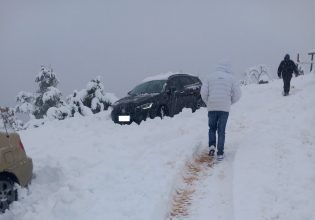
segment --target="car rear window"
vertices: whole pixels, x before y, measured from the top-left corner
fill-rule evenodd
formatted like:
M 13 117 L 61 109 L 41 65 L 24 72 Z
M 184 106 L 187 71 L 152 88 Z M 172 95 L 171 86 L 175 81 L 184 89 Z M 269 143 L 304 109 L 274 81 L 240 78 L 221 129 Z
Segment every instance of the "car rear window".
M 201 82 L 200 81 L 198 77 L 190 77 L 191 81 L 192 79 L 193 84 Z
M 181 81 L 184 86 L 187 87 L 191 86 L 192 85 L 197 85 L 197 84 L 199 85 L 201 83 L 198 77 L 190 76 L 183 76 L 185 77 L 181 77 Z
M 181 83 L 184 87 L 185 86 L 193 84 L 193 82 L 189 77 L 183 76 L 184 77 L 180 77 Z

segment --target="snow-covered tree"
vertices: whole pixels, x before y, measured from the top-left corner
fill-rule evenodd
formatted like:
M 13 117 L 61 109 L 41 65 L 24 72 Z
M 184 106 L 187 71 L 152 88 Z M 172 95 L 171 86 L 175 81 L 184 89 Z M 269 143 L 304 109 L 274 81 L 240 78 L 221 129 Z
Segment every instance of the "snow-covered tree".
M 54 73 L 52 68 L 47 69 L 46 67 L 42 65 L 41 68 L 40 72 L 38 74 L 35 79 L 35 82 L 38 83 L 39 87 L 38 93 L 42 93 L 46 92 L 49 87 L 57 87 L 59 81 L 56 77 L 55 73 Z
M 271 76 L 267 67 L 266 66 L 266 65 L 259 64 L 259 65 L 249 68 L 245 73 L 243 77 L 245 78 L 241 81 L 243 85 L 244 84 L 251 84 L 253 83 L 258 84 L 262 84 L 267 83 L 275 77 L 271 77 Z
M 39 87 L 35 96 L 35 100 L 33 114 L 37 120 L 38 119 L 43 118 L 46 114 L 49 108 L 53 107 L 57 107 L 57 108 L 62 106 L 62 102 L 61 99 L 62 95 L 60 91 L 55 87 L 57 86 L 59 82 L 52 68 L 47 69 L 43 66 L 41 66 L 41 70 L 39 74 L 37 76 L 35 80 L 36 84 L 37 82 Z
M 16 98 L 17 106 L 16 104 L 15 111 L 16 113 L 27 114 L 31 117 L 34 110 L 34 105 L 35 97 L 33 93 L 21 91 L 22 92 L 19 92 Z
M 114 102 L 118 99 L 112 94 L 104 92 L 104 87 L 99 76 L 97 78 L 92 80 L 87 84 L 87 88 L 84 90 L 80 91 L 79 96 L 84 106 L 86 106 L 91 109 L 94 114 L 104 110 L 107 110 L 109 106 L 111 106 L 113 102 Z

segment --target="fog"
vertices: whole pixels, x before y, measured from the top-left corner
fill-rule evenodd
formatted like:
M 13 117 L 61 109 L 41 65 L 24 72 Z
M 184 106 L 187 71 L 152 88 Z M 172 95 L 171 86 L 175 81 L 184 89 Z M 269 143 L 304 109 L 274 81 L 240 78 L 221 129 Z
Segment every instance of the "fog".
M 242 73 L 249 67 L 265 63 L 272 73 L 276 73 L 279 63 L 288 52 L 295 61 L 298 51 L 303 59 L 309 59 L 307 52 L 315 48 L 315 1 L 310 0 L 292 1 L 288 0 L 268 1 L 245 0 L 237 1 L 174 0 L 142 1 L 137 0 L 77 1 L 45 1 L 1 0 L 0 8 L 0 106 L 15 106 L 15 97 L 19 91 L 36 92 L 34 80 L 42 65 L 52 66 L 60 81 L 58 87 L 66 97 L 75 89 L 84 89 L 88 81 L 99 75 L 102 77 L 106 91 L 115 93 L 119 98 L 125 94 L 146 76 L 171 71 L 197 74 L 202 77 L 211 73 L 220 59 L 229 59 L 236 74 Z

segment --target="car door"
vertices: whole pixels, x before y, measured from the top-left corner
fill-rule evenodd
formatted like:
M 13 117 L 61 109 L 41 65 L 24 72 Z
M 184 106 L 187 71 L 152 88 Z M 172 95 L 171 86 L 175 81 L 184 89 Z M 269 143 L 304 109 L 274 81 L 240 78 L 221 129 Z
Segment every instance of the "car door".
M 185 82 L 184 86 L 186 95 L 186 100 L 187 106 L 185 107 L 189 107 L 191 108 L 195 107 L 195 106 L 197 102 L 200 98 L 200 95 L 201 83 L 197 78 L 186 76 L 185 78 Z
M 170 79 L 168 83 L 168 89 L 170 90 L 169 99 L 169 108 L 171 115 L 177 114 L 178 113 L 182 110 L 184 103 L 183 98 L 184 100 L 184 89 L 179 77 L 175 76 Z
M 192 107 L 193 103 L 193 96 L 194 92 L 192 87 L 190 86 L 194 83 L 193 82 L 188 76 L 183 76 L 179 78 L 183 87 L 182 92 L 183 107 L 189 108 Z

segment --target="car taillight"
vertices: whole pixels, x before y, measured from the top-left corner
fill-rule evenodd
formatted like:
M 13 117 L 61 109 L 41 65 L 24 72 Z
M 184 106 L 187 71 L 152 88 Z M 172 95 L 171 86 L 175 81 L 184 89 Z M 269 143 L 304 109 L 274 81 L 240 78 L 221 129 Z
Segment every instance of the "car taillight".
M 20 148 L 24 151 L 25 151 L 23 143 L 22 143 L 20 139 L 19 144 Z

